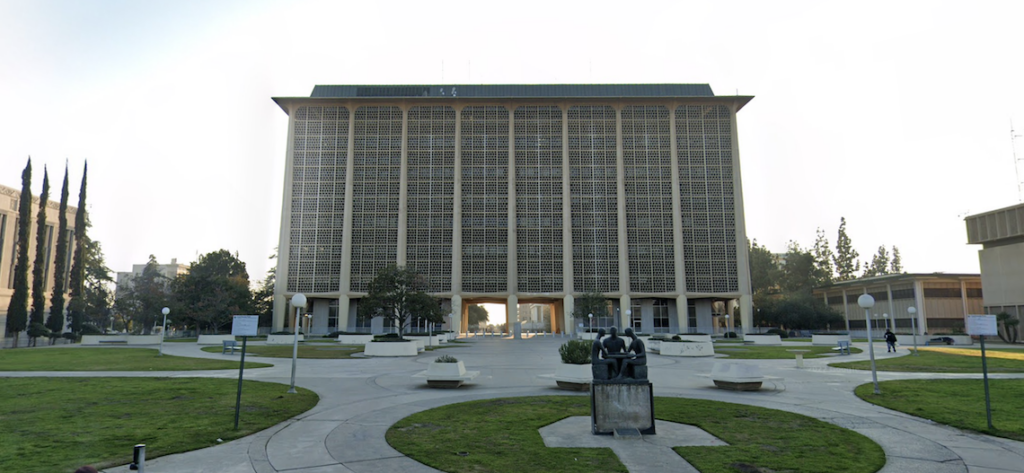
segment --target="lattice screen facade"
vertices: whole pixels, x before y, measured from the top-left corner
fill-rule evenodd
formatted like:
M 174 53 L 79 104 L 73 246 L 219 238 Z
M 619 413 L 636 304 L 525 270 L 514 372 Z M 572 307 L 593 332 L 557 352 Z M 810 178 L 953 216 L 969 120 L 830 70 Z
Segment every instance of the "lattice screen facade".
M 506 292 L 508 288 L 508 235 L 509 123 L 509 113 L 506 108 L 498 106 L 468 106 L 461 111 L 461 134 L 460 138 L 462 174 L 462 289 L 466 292 Z
M 310 106 L 298 108 L 293 117 L 293 153 L 289 252 L 287 286 L 289 292 L 338 292 L 341 267 L 344 208 L 349 135 L 349 110 L 344 107 L 330 107 Z
M 573 106 L 568 109 L 568 140 L 570 172 L 573 263 L 574 289 L 578 292 L 614 292 L 619 290 L 618 244 L 616 111 L 610 106 Z
M 676 108 L 676 136 L 679 165 L 681 217 L 687 292 L 703 293 L 720 292 L 735 292 L 739 290 L 736 233 L 736 204 L 734 196 L 732 133 L 732 115 L 727 107 L 719 105 L 687 105 Z
M 671 138 L 668 107 L 660 106 L 626 106 L 621 113 L 625 195 L 630 291 L 654 294 L 675 291 L 675 277 L 672 205 Z
M 526 293 L 559 292 L 563 291 L 563 237 L 562 199 L 563 165 L 562 110 L 556 106 L 530 106 L 516 108 L 514 115 L 515 151 L 516 227 L 518 290 Z
M 408 113 L 407 146 L 407 239 L 406 256 L 407 264 L 426 278 L 429 292 L 451 292 L 455 143 L 455 109 L 449 106 L 431 106 L 427 107 L 412 107 Z
M 368 284 L 380 269 L 397 261 L 397 229 L 398 225 L 403 116 L 402 110 L 395 106 L 367 106 L 356 109 L 354 120 L 352 226 L 350 280 L 351 291 L 365 292 Z

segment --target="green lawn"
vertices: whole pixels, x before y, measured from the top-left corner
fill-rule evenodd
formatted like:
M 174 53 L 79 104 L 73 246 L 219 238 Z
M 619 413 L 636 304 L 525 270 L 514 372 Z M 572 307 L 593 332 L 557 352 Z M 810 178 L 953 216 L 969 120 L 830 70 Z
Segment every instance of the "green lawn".
M 767 346 L 721 343 L 714 344 L 716 355 L 724 355 L 736 359 L 795 359 L 796 353 L 786 350 L 809 350 L 803 354 L 805 358 L 819 358 L 831 356 L 835 353 L 832 346 Z M 851 353 L 860 353 L 861 349 L 850 347 Z
M 69 472 L 88 463 L 101 469 L 130 462 L 133 444 L 147 444 L 147 458 L 199 449 L 251 434 L 279 423 L 312 408 L 318 401 L 316 394 L 302 388 L 297 394 L 286 394 L 287 386 L 246 380 L 243 385 L 239 430 L 233 430 L 237 380 L 198 378 L 4 378 L 0 382 L 0 452 L 0 462 L 3 471 L 27 473 Z
M 444 471 L 477 473 L 521 471 L 566 472 L 627 471 L 610 449 L 578 448 L 546 448 L 538 432 L 539 428 L 569 416 L 589 416 L 589 396 L 541 396 L 476 401 L 444 406 L 415 414 L 396 423 L 387 433 L 387 440 L 394 448 L 427 465 Z M 858 433 L 800 415 L 763 408 L 711 401 L 655 397 L 655 414 L 658 419 L 698 426 L 730 444 L 726 447 L 682 447 L 674 449 L 702 473 L 734 473 L 738 471 L 835 472 L 875 472 L 885 464 L 884 453 L 878 445 Z M 455 455 L 458 451 L 469 452 L 466 456 Z
M 911 354 L 889 358 L 876 358 L 876 369 L 882 371 L 907 372 L 960 373 L 982 373 L 982 362 L 980 357 L 933 352 L 921 350 L 917 357 Z M 1024 361 L 986 357 L 989 373 L 1024 373 Z M 832 367 L 864 370 L 870 370 L 870 360 L 840 363 L 830 363 Z
M 1024 408 L 1024 398 L 1020 394 L 1024 389 L 1024 379 L 989 379 L 993 425 L 996 430 L 988 430 L 985 409 L 983 379 L 952 380 L 911 380 L 885 381 L 880 383 L 880 395 L 873 394 L 873 385 L 869 383 L 857 387 L 855 392 L 860 398 L 877 405 L 955 427 L 1008 438 L 1024 442 L 1024 419 L 1019 414 Z
M 237 359 L 216 360 L 165 355 L 158 357 L 158 350 L 149 348 L 91 347 L 68 346 L 59 348 L 15 349 L 0 350 L 0 371 L 165 371 L 238 369 L 239 363 Z M 246 369 L 273 366 L 266 363 L 246 362 Z
M 352 354 L 363 352 L 363 346 L 351 346 L 322 344 L 324 345 L 312 344 L 307 343 L 298 345 L 298 357 L 306 359 L 350 359 Z M 245 350 L 247 355 L 277 358 L 291 358 L 293 354 L 293 345 L 248 345 Z M 222 353 L 222 347 L 203 347 L 202 351 L 213 353 Z M 240 350 L 232 356 L 237 359 L 240 355 Z M 225 358 L 230 357 L 226 353 Z

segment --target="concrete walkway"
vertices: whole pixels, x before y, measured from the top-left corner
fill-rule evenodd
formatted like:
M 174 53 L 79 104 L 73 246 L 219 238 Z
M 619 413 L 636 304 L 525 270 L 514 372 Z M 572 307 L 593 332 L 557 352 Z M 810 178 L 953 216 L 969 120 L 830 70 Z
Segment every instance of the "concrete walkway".
M 478 337 L 461 346 L 410 358 L 383 358 L 344 360 L 298 360 L 298 385 L 315 391 L 322 399 L 314 409 L 255 435 L 205 449 L 148 460 L 146 472 L 311 473 L 402 471 L 408 473 L 436 471 L 402 455 L 387 444 L 384 432 L 397 421 L 413 413 L 443 405 L 471 400 L 512 396 L 572 394 L 555 388 L 553 381 L 538 378 L 537 374 L 552 373 L 560 360 L 556 349 L 565 339 L 546 337 L 518 340 Z M 870 372 L 829 368 L 827 363 L 836 359 L 806 359 L 804 368 L 796 369 L 795 360 L 729 360 L 758 365 L 766 376 L 781 378 L 756 392 L 719 391 L 707 376 L 718 358 L 678 358 L 649 355 L 649 375 L 657 396 L 699 398 L 767 407 L 806 415 L 859 432 L 880 444 L 888 458 L 882 472 L 967 472 L 978 473 L 1019 472 L 1024 464 L 1024 443 L 963 431 L 866 403 L 852 394 L 855 386 L 872 381 Z M 481 371 L 481 377 L 457 390 L 428 389 L 423 380 L 411 377 L 440 354 L 451 354 L 465 363 L 467 369 Z M 291 359 L 246 357 L 255 361 L 274 363 L 274 367 L 245 371 L 246 379 L 282 383 L 282 394 L 288 389 Z M 195 344 L 167 343 L 166 354 L 222 359 L 232 355 L 202 352 Z M 156 373 L 32 373 L 0 372 L 0 376 L 152 376 Z M 238 371 L 163 372 L 156 376 L 235 378 Z M 946 377 L 980 377 L 973 375 L 944 375 L 879 372 L 879 380 Z M 641 458 L 629 458 L 631 471 L 658 471 Z M 878 358 L 906 355 L 907 349 L 891 355 L 880 342 L 874 349 Z M 867 353 L 842 357 L 844 362 L 866 359 Z M 127 465 L 104 471 L 128 473 Z M 580 432 L 580 438 L 591 436 L 588 429 Z M 652 438 L 650 449 L 659 446 Z M 854 344 L 866 350 L 866 344 Z

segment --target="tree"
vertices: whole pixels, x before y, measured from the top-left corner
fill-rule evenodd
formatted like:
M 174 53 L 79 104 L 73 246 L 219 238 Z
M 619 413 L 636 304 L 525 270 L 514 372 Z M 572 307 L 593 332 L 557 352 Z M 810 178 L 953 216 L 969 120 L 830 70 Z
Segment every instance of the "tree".
M 754 294 L 768 294 L 778 292 L 778 280 L 780 273 L 778 262 L 776 257 L 765 247 L 757 244 L 756 239 L 749 243 L 749 262 L 751 282 L 751 289 Z
M 789 241 L 785 264 L 781 266 L 781 276 L 779 280 L 779 286 L 783 293 L 788 294 L 803 293 L 810 294 L 819 282 L 817 278 L 814 256 L 809 252 L 801 248 L 797 242 Z
M 14 273 L 14 291 L 8 307 L 6 329 L 9 334 L 13 334 L 14 342 L 13 346 L 17 348 L 19 333 L 27 328 L 29 287 L 28 283 L 30 231 L 31 219 L 31 205 L 32 199 L 30 186 L 31 182 L 31 164 L 30 158 L 22 174 L 22 190 L 19 202 L 17 253 L 16 263 Z
M 44 270 L 46 266 L 45 256 L 46 252 L 46 211 L 49 193 L 48 173 L 44 165 L 44 175 L 42 191 L 39 200 L 39 207 L 37 215 L 36 252 L 33 264 L 32 281 L 32 307 L 29 322 L 29 327 L 36 325 L 42 326 L 45 319 L 46 300 L 44 288 L 45 284 L 45 275 Z M 32 335 L 40 333 L 37 329 L 29 334 L 30 342 L 34 347 L 37 338 Z
M 758 306 L 759 310 L 759 322 L 794 330 L 803 330 L 824 329 L 843 325 L 843 317 L 836 311 L 827 306 L 824 302 L 808 293 L 796 293 L 782 296 L 778 298 L 768 299 Z
M 84 266 L 83 303 L 81 308 L 84 322 L 90 323 L 98 329 L 105 327 L 113 312 L 113 296 L 110 286 L 113 282 L 110 268 L 106 267 L 105 260 L 100 243 L 86 236 L 84 240 L 84 247 L 83 257 L 85 261 Z M 91 226 L 87 218 L 86 227 Z
M 489 315 L 486 308 L 475 304 L 468 306 L 467 324 L 470 326 L 478 326 L 482 324 L 486 325 L 489 320 Z
M 871 262 L 865 269 L 863 277 L 870 277 L 889 274 L 890 259 L 886 246 L 880 245 L 877 252 L 873 257 Z
M 66 166 L 61 195 L 58 220 L 58 234 L 56 246 L 54 273 L 54 285 L 51 297 L 51 305 L 50 314 L 46 321 L 46 327 L 53 333 L 59 335 L 63 330 L 65 324 L 64 313 L 65 302 L 64 297 L 66 282 L 66 264 L 68 249 L 68 229 L 67 212 L 69 192 L 68 187 L 68 171 Z
M 899 274 L 903 273 L 903 271 L 900 254 L 897 246 L 893 246 L 892 253 L 892 258 L 890 262 L 890 274 Z
M 841 217 L 841 222 L 838 231 L 836 246 L 836 253 L 834 257 L 835 268 L 837 275 L 836 281 L 844 281 L 856 279 L 856 273 L 860 270 L 859 253 L 853 248 L 851 240 L 846 232 L 846 224 L 845 217 Z
M 359 302 L 358 315 L 365 319 L 376 317 L 381 317 L 392 322 L 401 337 L 405 329 L 414 317 L 437 323 L 443 322 L 444 313 L 438 300 L 424 292 L 427 286 L 425 278 L 412 269 L 390 265 L 381 269 L 368 286 L 368 294 Z
M 173 292 L 176 305 L 176 311 L 182 314 L 176 319 L 193 322 L 200 331 L 204 329 L 215 333 L 231 323 L 231 316 L 245 314 L 252 312 L 252 295 L 249 291 L 249 278 L 245 263 L 224 248 L 201 256 L 191 264 L 189 272 L 176 277 L 173 283 Z
M 596 319 L 610 316 L 611 314 L 608 302 L 604 295 L 598 292 L 587 292 L 582 294 L 574 300 L 574 304 L 573 315 L 576 320 L 583 321 L 588 321 L 588 315 L 593 314 Z
M 272 325 L 273 312 L 274 292 L 276 281 L 276 264 L 273 264 L 268 271 L 266 277 L 261 281 L 259 286 L 252 292 L 252 305 L 253 313 L 260 316 L 259 323 L 260 326 L 268 326 Z M 276 261 L 277 254 L 275 249 L 275 253 L 270 256 L 270 260 Z
M 833 262 L 835 256 L 829 245 L 829 241 L 825 236 L 824 230 L 818 228 L 816 232 L 817 235 L 812 252 L 814 257 L 814 261 L 816 273 L 817 286 L 827 285 L 833 283 L 835 278 L 835 272 Z
M 84 302 L 83 298 L 85 274 L 83 256 L 84 252 L 87 221 L 86 214 L 87 162 L 84 167 L 75 221 L 75 246 L 70 277 L 70 295 L 71 299 L 67 322 L 72 333 L 77 334 L 81 332 L 81 326 L 84 315 Z
M 116 315 L 120 317 L 125 329 L 132 333 L 140 333 L 149 334 L 156 320 L 156 316 L 168 303 L 169 288 L 170 280 L 159 271 L 159 264 L 154 256 L 150 255 L 148 262 L 140 275 L 135 275 L 120 281 L 114 306 Z

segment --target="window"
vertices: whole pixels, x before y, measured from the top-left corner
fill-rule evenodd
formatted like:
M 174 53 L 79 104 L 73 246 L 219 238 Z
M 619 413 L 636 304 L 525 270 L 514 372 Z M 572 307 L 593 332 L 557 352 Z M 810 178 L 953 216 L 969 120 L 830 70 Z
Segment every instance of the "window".
M 656 299 L 653 307 L 654 311 L 654 333 L 668 333 L 670 329 L 670 324 L 668 310 L 668 304 L 666 300 L 662 299 Z M 693 315 L 695 326 L 696 320 L 695 308 Z
M 631 318 L 630 325 L 635 332 L 640 332 L 642 327 L 642 305 L 631 305 Z
M 688 313 L 688 325 L 691 332 L 695 332 L 697 325 L 697 313 L 695 305 L 693 302 L 689 302 L 687 307 Z
M 338 326 L 339 306 L 339 300 L 331 300 L 328 309 L 328 331 L 331 332 L 340 330 Z

